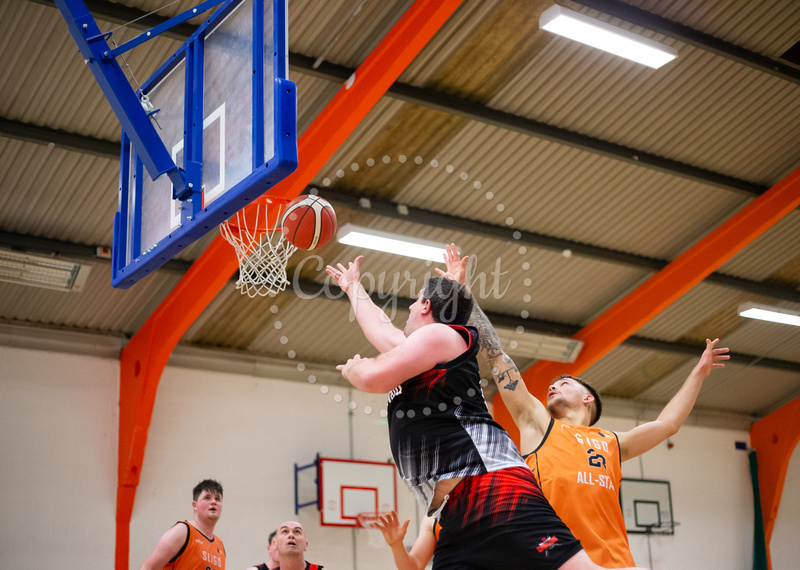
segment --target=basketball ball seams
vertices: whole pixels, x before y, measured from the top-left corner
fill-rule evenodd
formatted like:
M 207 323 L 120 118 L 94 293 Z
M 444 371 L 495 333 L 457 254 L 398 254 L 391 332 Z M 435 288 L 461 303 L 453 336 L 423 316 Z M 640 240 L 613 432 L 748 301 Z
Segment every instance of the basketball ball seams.
M 329 203 L 319 196 L 305 195 L 296 198 L 288 205 L 281 222 L 283 235 L 289 242 L 301 249 L 312 250 L 326 244 L 336 231 L 336 217 L 335 212 Z

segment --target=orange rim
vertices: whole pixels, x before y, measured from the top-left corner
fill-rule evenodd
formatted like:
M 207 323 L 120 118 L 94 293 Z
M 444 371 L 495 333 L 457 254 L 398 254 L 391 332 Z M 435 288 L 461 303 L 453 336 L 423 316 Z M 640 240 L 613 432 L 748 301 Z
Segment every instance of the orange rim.
M 275 197 L 263 194 L 232 216 L 227 222 L 230 229 L 233 233 L 238 234 L 244 230 L 250 233 L 259 234 L 270 232 L 281 231 L 281 218 L 290 200 L 282 197 Z

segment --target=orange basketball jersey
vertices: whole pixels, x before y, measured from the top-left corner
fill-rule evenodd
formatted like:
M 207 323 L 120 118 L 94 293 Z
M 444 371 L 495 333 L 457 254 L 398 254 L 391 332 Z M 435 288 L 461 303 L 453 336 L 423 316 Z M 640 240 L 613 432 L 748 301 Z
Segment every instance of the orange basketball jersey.
M 622 475 L 619 443 L 615 433 L 592 427 L 573 426 L 552 418 L 547 432 L 538 448 L 524 458 L 533 472 L 541 487 L 544 494 L 558 515 L 580 541 L 588 555 L 595 563 L 608 568 L 630 567 L 635 565 L 630 550 L 623 517 L 619 504 L 619 487 Z
M 165 566 L 163 570 L 225 570 L 225 550 L 222 542 L 215 534 L 211 540 L 187 521 L 180 521 L 175 524 L 183 524 L 187 526 L 189 531 L 186 543 L 176 556 Z

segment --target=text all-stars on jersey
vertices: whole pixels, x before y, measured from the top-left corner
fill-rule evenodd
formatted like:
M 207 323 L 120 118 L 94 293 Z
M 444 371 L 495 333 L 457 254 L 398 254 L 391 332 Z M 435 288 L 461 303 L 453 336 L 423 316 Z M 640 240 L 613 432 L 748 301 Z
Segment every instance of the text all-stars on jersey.
M 533 472 L 545 496 L 558 515 L 580 541 L 592 561 L 607 568 L 619 568 L 635 566 L 630 550 L 623 516 L 619 504 L 619 488 L 622 477 L 621 454 L 617 437 L 614 432 L 594 427 L 574 426 L 552 418 L 550 424 L 540 446 L 524 459 Z

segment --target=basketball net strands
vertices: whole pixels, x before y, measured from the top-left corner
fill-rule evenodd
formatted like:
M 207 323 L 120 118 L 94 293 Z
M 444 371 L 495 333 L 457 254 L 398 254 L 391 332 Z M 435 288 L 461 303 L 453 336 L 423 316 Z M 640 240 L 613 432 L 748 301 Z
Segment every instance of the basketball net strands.
M 376 526 L 380 515 L 385 513 L 368 512 L 360 513 L 356 516 L 357 524 L 357 528 L 364 529 L 366 532 L 368 540 L 368 545 L 374 548 L 379 549 L 386 547 L 387 544 L 383 536 L 383 532 Z
M 298 248 L 287 241 L 283 234 L 281 222 L 288 200 L 263 196 L 254 203 L 238 212 L 228 220 L 223 221 L 219 227 L 220 233 L 234 248 L 239 264 L 239 277 L 235 287 L 250 297 L 265 296 L 283 291 L 288 283 L 286 268 L 288 259 Z

